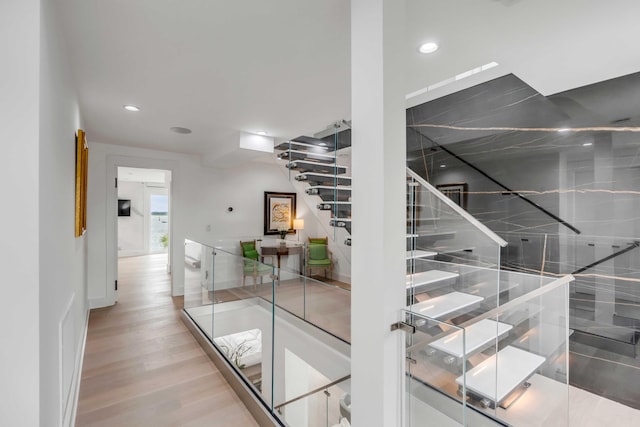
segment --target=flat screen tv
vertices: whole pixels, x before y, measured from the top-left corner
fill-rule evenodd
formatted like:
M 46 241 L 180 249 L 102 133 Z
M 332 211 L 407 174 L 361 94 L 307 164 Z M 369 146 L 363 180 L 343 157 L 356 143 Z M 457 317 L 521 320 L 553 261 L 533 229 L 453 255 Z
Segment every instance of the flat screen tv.
M 118 199 L 118 216 L 131 216 L 131 200 L 127 199 Z

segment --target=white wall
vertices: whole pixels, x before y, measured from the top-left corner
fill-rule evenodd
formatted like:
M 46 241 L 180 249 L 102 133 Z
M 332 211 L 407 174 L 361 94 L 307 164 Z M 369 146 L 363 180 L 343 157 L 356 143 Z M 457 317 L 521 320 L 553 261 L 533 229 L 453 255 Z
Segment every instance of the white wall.
M 88 230 L 92 231 L 89 238 L 89 298 L 92 307 L 105 306 L 114 303 L 110 299 L 115 278 L 110 276 L 109 263 L 115 261 L 105 248 L 111 232 L 106 226 L 109 216 L 107 202 L 109 196 L 115 199 L 115 191 L 108 194 L 112 185 L 111 174 L 116 165 L 172 170 L 171 202 L 172 216 L 171 254 L 173 267 L 173 295 L 181 295 L 184 291 L 184 238 L 211 244 L 219 239 L 236 239 L 242 236 L 261 236 L 263 232 L 263 207 L 264 191 L 291 192 L 295 190 L 274 161 L 255 161 L 238 168 L 218 169 L 203 167 L 196 157 L 162 151 L 134 148 L 94 142 L 90 142 Z M 298 202 L 299 213 L 305 220 L 305 230 L 316 230 L 316 219 L 302 203 Z M 233 212 L 228 212 L 227 207 L 233 207 Z M 206 231 L 209 224 L 211 231 Z
M 85 269 L 86 247 L 84 238 L 74 238 L 75 147 L 74 134 L 79 125 L 77 102 L 71 88 L 65 52 L 53 6 L 49 3 L 36 0 L 7 0 L 0 3 L 0 51 L 3 61 L 0 71 L 0 138 L 3 150 L 2 182 L 9 183 L 3 191 L 3 198 L 6 202 L 0 210 L 0 220 L 5 224 L 0 252 L 4 304 L 0 316 L 3 340 L 0 352 L 0 403 L 0 426 L 55 426 L 69 422 L 78 370 L 78 365 L 86 318 Z
M 118 199 L 126 199 L 131 200 L 131 216 L 118 217 L 118 256 L 124 256 L 139 255 L 145 253 L 145 185 L 141 182 L 129 182 L 120 180 L 118 184 Z
M 75 239 L 75 134 L 80 125 L 78 103 L 72 86 L 71 73 L 58 19 L 53 2 L 42 1 L 41 26 L 40 124 L 39 229 L 40 234 L 39 253 L 40 288 L 40 426 L 69 424 L 79 375 L 80 360 L 87 316 L 86 275 L 86 262 L 87 256 L 86 235 Z
M 0 4 L 0 56 L 3 62 L 0 71 L 0 142 L 2 149 L 2 164 L 0 176 L 5 184 L 2 192 L 3 202 L 0 212 L 0 220 L 3 225 L 3 242 L 0 246 L 0 268 L 2 272 L 2 308 L 0 312 L 0 325 L 2 337 L 0 348 L 0 401 L 2 405 L 0 412 L 0 426 L 35 426 L 39 424 L 39 285 L 38 266 L 39 258 L 38 187 L 39 91 L 40 5 L 38 0 L 3 0 Z

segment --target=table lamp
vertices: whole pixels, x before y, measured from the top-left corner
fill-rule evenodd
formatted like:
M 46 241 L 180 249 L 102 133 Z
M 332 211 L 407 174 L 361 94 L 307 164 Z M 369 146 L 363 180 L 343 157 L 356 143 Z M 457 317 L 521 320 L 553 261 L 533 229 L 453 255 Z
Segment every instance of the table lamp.
M 304 228 L 304 219 L 294 219 L 293 222 L 293 229 L 296 230 L 303 230 Z M 300 240 L 299 238 L 300 234 L 301 233 L 297 233 L 298 235 L 298 241 Z

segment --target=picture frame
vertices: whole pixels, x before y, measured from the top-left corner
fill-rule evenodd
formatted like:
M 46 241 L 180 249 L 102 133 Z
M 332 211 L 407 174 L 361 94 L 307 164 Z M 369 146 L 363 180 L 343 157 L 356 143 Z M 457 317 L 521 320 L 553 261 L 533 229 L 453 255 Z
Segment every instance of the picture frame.
M 444 184 L 436 185 L 436 188 L 449 198 L 455 203 L 461 207 L 466 210 L 467 208 L 468 184 L 463 182 L 458 183 Z
M 293 227 L 293 221 L 296 217 L 296 193 L 273 192 L 265 191 L 264 194 L 264 235 L 274 235 L 280 233 L 279 227 L 283 226 L 287 226 L 287 233 L 290 234 L 296 233 Z
M 76 174 L 75 185 L 75 237 L 80 237 L 87 231 L 87 185 L 88 163 L 88 146 L 85 133 L 82 129 L 78 129 L 76 136 L 75 146 L 76 154 L 75 170 Z

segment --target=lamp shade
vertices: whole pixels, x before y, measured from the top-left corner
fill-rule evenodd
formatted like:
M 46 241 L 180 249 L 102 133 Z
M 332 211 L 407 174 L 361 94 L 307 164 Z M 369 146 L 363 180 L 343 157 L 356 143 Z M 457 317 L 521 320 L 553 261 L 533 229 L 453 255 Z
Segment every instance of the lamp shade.
M 293 222 L 293 229 L 297 230 L 301 230 L 304 229 L 304 219 L 294 219 Z

